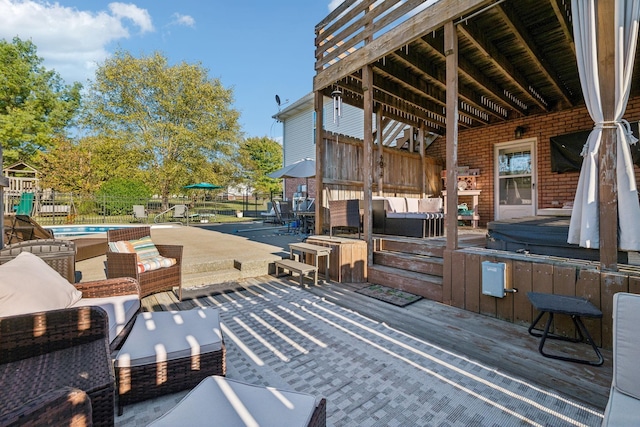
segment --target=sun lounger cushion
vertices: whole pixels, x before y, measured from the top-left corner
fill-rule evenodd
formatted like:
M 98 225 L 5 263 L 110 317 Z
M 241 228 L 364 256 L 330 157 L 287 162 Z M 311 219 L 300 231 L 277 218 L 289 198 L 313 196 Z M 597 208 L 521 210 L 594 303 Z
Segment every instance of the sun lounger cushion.
M 121 295 L 108 297 L 94 298 L 82 298 L 73 305 L 74 307 L 89 306 L 97 306 L 103 308 L 108 314 L 109 339 L 110 344 L 125 327 L 133 317 L 137 315 L 140 307 L 140 300 L 137 294 L 130 295 Z
M 19 253 L 16 258 L 0 266 L 0 316 L 6 316 L 67 308 L 71 306 L 82 297 L 82 293 L 39 257 L 27 251 Z

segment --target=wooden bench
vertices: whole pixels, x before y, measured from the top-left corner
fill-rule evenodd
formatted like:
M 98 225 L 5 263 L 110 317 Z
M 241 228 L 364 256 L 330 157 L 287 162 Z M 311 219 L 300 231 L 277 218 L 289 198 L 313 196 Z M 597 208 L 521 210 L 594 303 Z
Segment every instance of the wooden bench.
M 283 259 L 274 262 L 276 267 L 276 277 L 280 276 L 280 269 L 287 270 L 291 273 L 297 273 L 299 276 L 300 285 L 303 286 L 303 277 L 313 272 L 314 285 L 317 285 L 318 273 L 318 267 L 313 265 L 308 264 L 290 259 Z

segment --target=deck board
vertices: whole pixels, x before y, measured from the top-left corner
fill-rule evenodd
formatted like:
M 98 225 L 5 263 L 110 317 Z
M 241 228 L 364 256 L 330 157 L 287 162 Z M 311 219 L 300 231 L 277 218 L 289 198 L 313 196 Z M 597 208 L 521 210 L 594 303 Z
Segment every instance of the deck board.
M 538 353 L 538 339 L 529 335 L 526 327 L 424 299 L 402 308 L 353 292 L 366 284 L 323 283 L 306 290 L 329 301 L 441 347 L 445 350 L 464 355 L 471 359 L 542 387 L 554 390 L 572 399 L 584 402 L 604 411 L 608 397 L 612 374 L 612 356 L 610 351 L 602 350 L 605 361 L 604 366 L 596 367 L 583 365 L 546 358 Z M 211 296 L 178 302 L 173 292 L 146 297 L 143 301 L 144 310 L 188 309 L 197 306 L 216 305 Z M 583 344 L 569 344 L 562 342 L 548 341 L 544 349 L 550 351 L 565 351 L 569 348 L 571 355 L 589 357 L 590 346 Z M 269 282 L 280 281 L 291 284 L 286 278 L 279 279 L 270 276 L 262 278 L 254 278 L 235 283 L 235 287 L 261 286 Z M 225 298 L 233 301 L 233 294 L 227 294 Z

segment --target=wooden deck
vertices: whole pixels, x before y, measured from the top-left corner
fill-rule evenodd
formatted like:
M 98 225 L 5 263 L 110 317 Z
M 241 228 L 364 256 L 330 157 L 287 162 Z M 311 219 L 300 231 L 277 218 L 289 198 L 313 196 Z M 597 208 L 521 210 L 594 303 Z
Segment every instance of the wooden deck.
M 322 283 L 316 287 L 306 288 L 309 292 L 407 333 L 491 367 L 498 371 L 508 373 L 545 388 L 554 390 L 572 399 L 584 402 L 603 411 L 608 398 L 612 375 L 612 356 L 610 351 L 602 351 L 605 361 L 604 366 L 596 367 L 546 358 L 537 353 L 538 339 L 529 335 L 525 327 L 424 299 L 402 308 L 370 298 L 353 291 L 368 284 Z M 190 309 L 197 305 L 208 305 L 206 296 L 200 301 L 186 299 L 179 303 L 173 293 L 159 293 L 143 299 L 143 309 L 149 311 L 176 309 Z M 585 344 L 574 344 L 562 342 L 547 342 L 546 351 L 566 351 L 575 356 L 591 357 L 590 347 Z M 212 292 L 223 292 L 228 289 L 245 287 L 247 282 L 238 282 L 216 287 Z M 264 282 L 282 281 L 291 285 L 296 280 L 285 278 L 279 279 L 268 276 L 263 278 Z

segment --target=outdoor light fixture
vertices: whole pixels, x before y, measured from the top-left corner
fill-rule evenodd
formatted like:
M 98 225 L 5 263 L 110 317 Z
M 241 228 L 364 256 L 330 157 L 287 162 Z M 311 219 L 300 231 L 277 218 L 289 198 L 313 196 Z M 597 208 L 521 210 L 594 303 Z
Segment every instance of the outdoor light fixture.
M 526 129 L 525 128 L 521 126 L 517 126 L 515 129 L 515 137 L 516 139 L 520 139 L 523 135 Z
M 333 108 L 334 110 L 333 115 L 333 119 L 335 125 L 339 127 L 339 120 L 341 116 L 342 100 L 342 93 L 339 89 L 335 89 L 331 94 L 331 95 L 333 99 Z

